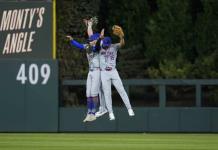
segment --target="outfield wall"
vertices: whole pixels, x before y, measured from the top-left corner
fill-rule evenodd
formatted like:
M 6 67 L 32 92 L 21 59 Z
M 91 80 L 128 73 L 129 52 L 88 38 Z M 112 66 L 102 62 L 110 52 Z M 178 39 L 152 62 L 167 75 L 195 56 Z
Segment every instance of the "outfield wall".
M 0 71 L 1 69 L 0 78 L 0 132 L 58 132 L 58 66 L 57 61 L 51 60 L 10 60 L 0 60 Z
M 109 121 L 108 114 L 105 115 L 97 119 L 96 121 L 88 123 L 84 123 L 82 122 L 85 116 L 86 108 L 60 108 L 59 128 L 59 132 L 198 132 L 213 133 L 218 132 L 218 118 L 217 120 L 218 113 L 218 109 L 214 108 L 150 108 L 138 107 L 134 108 L 136 116 L 134 117 L 129 117 L 127 111 L 123 106 L 123 108 L 119 108 L 115 107 L 114 111 L 116 119 L 115 121 Z
M 55 59 L 56 50 L 55 43 L 55 1 L 14 1 L 0 0 L 0 71 L 1 69 L 0 78 L 0 132 L 58 132 L 58 63 Z
M 204 85 L 214 86 L 218 85 L 218 79 L 194 79 L 190 80 L 180 79 L 131 79 L 129 80 L 122 80 L 128 94 L 131 95 L 130 90 L 129 90 L 131 86 L 155 86 L 157 90 L 158 104 L 156 107 L 134 107 L 134 109 L 136 116 L 132 118 L 128 116 L 125 106 L 121 107 L 114 107 L 116 119 L 115 121 L 109 121 L 108 114 L 102 117 L 93 122 L 85 124 L 82 122 L 85 117 L 86 112 L 86 108 L 82 107 L 78 107 L 68 108 L 61 107 L 59 110 L 60 115 L 59 118 L 59 131 L 62 132 L 207 132 L 218 132 L 218 107 L 203 107 L 202 104 L 204 98 L 203 87 Z M 170 99 L 167 96 L 167 88 L 170 86 L 187 86 L 195 88 L 193 95 L 193 104 L 188 107 L 173 107 L 168 106 L 166 102 Z M 74 87 L 81 86 L 85 86 L 86 83 L 85 80 L 64 80 L 61 85 Z M 141 100 L 146 100 L 146 98 L 142 98 Z M 132 96 L 132 102 L 134 99 Z
M 35 102 L 15 101 L 11 101 L 4 105 L 5 106 L 1 105 L 1 110 L 0 117 L 1 121 L 0 128 L 0 132 L 155 132 L 180 132 L 191 133 L 195 132 L 212 133 L 218 133 L 218 122 L 217 118 L 218 114 L 218 109 L 208 108 L 197 109 L 193 108 L 168 108 L 164 109 L 156 108 L 134 108 L 136 115 L 135 117 L 129 117 L 125 108 L 114 108 L 116 119 L 115 121 L 109 121 L 107 114 L 93 122 L 87 123 L 82 122 L 85 116 L 86 108 L 59 108 L 59 114 L 55 106 L 51 104 L 55 101 L 51 99 L 43 99 L 45 106 L 40 106 Z M 40 98 L 39 97 L 34 99 L 39 102 Z

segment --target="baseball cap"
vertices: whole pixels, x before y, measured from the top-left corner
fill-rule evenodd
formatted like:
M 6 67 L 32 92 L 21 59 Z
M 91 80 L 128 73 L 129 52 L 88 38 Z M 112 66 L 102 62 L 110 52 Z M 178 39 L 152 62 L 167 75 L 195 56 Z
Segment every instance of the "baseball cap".
M 102 46 L 105 47 L 109 47 L 110 46 L 112 42 L 110 37 L 106 37 L 103 39 Z

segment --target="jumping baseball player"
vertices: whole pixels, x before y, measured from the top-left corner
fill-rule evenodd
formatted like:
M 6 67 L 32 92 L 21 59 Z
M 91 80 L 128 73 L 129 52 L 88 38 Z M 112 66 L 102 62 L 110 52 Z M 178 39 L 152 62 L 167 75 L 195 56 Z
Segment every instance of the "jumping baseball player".
M 111 45 L 111 39 L 108 37 L 104 38 L 101 42 L 101 46 L 102 48 L 100 52 L 100 59 L 101 77 L 103 92 L 104 95 L 101 95 L 100 100 L 100 105 L 99 110 L 96 114 L 96 117 L 99 117 L 103 115 L 109 111 L 109 116 L 110 120 L 114 120 L 115 119 L 112 108 L 111 89 L 111 83 L 114 85 L 121 97 L 128 110 L 129 116 L 133 116 L 135 115 L 132 109 L 130 104 L 129 99 L 122 84 L 122 82 L 116 69 L 116 64 L 117 50 L 125 44 L 124 39 L 124 35 L 123 31 L 121 27 L 114 25 L 112 31 L 113 29 L 113 34 L 114 34 L 120 37 L 120 43 L 114 44 Z M 89 20 L 84 20 L 87 25 L 87 32 L 89 36 L 93 34 L 92 25 L 92 18 Z M 102 32 L 101 34 L 101 38 L 103 38 Z M 106 72 L 104 71 L 110 71 L 110 73 Z M 113 82 L 108 82 L 111 80 Z M 107 105 L 107 110 L 106 108 Z
M 98 102 L 98 98 L 100 82 L 100 71 L 99 56 L 99 52 L 100 48 L 96 46 L 96 43 L 100 42 L 98 41 L 100 34 L 98 33 L 95 34 L 92 34 L 89 38 L 89 44 L 81 44 L 76 41 L 70 36 L 66 36 L 70 41 L 71 44 L 76 47 L 83 51 L 86 51 L 87 57 L 89 64 L 89 72 L 87 77 L 86 88 L 87 105 L 88 109 L 87 115 L 83 122 L 92 121 L 96 120 L 95 113 L 96 113 L 96 109 Z
M 125 45 L 124 36 L 124 34 L 121 27 L 120 27 L 116 25 L 111 29 L 113 29 L 113 33 L 118 36 L 119 36 L 121 42 L 114 44 L 111 43 L 111 38 L 109 37 L 104 37 L 103 41 L 102 39 L 102 44 L 100 52 L 100 60 L 101 78 L 103 89 L 103 93 L 104 91 L 106 105 L 109 113 L 109 119 L 111 120 L 115 120 L 115 118 L 112 107 L 111 85 L 112 84 L 113 84 L 121 97 L 128 111 L 129 116 L 133 116 L 135 115 L 133 110 L 132 109 L 128 96 L 124 88 L 121 80 L 116 68 L 116 63 L 117 53 L 118 49 Z
M 95 116 L 98 117 L 99 117 L 107 113 L 108 111 L 106 107 L 105 99 L 104 94 L 102 87 L 102 83 L 100 83 L 99 96 L 100 105 L 99 106 L 99 110 L 100 111 L 96 112 Z M 83 20 L 84 22 L 87 27 L 87 33 L 89 37 L 93 35 L 93 28 L 92 30 L 93 24 L 97 24 L 98 20 L 97 17 L 93 17 L 89 19 L 85 19 Z M 104 36 L 104 28 L 101 32 L 100 37 L 102 40 Z M 98 44 L 100 44 L 99 46 L 101 45 L 102 41 Z
M 130 103 L 129 98 L 124 88 L 121 80 L 116 68 L 116 63 L 117 53 L 118 49 L 125 45 L 124 36 L 124 34 L 121 27 L 120 27 L 116 25 L 114 26 L 113 27 L 113 33 L 118 36 L 119 36 L 121 42 L 114 44 L 111 43 L 111 38 L 109 37 L 105 37 L 102 41 L 102 43 L 100 53 L 100 60 L 101 78 L 103 90 L 105 97 L 105 103 L 109 112 L 109 119 L 111 120 L 115 120 L 115 118 L 112 107 L 111 88 L 111 84 L 113 84 L 117 90 L 123 101 L 128 111 L 129 116 L 133 116 L 135 115 Z M 99 116 L 100 116 L 104 114 L 102 110 L 102 114 L 101 111 Z M 100 107 L 104 107 L 103 105 Z
M 104 95 L 102 95 L 101 94 L 99 111 L 96 113 L 96 117 L 99 117 L 103 115 L 109 111 L 109 119 L 114 121 L 115 117 L 112 109 L 111 88 L 111 83 L 114 85 L 121 97 L 124 103 L 128 110 L 129 116 L 133 116 L 135 115 L 130 104 L 129 99 L 122 84 L 122 82 L 116 69 L 116 64 L 117 50 L 125 44 L 124 39 L 124 35 L 123 31 L 121 27 L 115 25 L 114 27 L 113 25 L 113 33 L 118 36 L 120 37 L 120 43 L 114 44 L 111 45 L 111 39 L 108 37 L 104 38 L 101 43 L 102 48 L 100 52 L 100 58 L 101 78 L 103 91 Z M 89 20 L 84 20 L 87 25 L 87 32 L 89 36 L 93 34 L 92 25 L 92 18 Z M 101 38 L 103 38 L 104 34 L 105 33 L 101 33 Z M 105 97 L 105 102 L 104 100 Z M 106 108 L 107 105 L 107 110 Z

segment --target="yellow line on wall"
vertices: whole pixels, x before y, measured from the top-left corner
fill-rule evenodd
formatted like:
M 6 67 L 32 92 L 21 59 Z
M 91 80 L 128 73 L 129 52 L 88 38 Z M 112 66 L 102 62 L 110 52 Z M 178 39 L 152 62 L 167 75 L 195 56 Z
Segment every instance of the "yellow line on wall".
M 53 0 L 53 49 L 52 53 L 53 59 L 56 59 L 56 0 Z

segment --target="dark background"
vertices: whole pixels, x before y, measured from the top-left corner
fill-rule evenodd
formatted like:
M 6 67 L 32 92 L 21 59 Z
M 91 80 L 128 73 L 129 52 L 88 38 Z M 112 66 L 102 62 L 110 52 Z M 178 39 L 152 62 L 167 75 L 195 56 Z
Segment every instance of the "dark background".
M 88 69 L 88 65 L 85 54 L 80 52 L 69 44 L 64 35 L 71 35 L 80 42 L 86 42 L 87 37 L 86 28 L 81 19 L 96 15 L 99 19 L 99 23 L 93 30 L 99 33 L 102 28 L 106 28 L 106 35 L 112 36 L 113 42 L 118 42 L 118 39 L 111 34 L 111 27 L 115 24 L 122 26 L 124 30 L 126 43 L 125 47 L 119 51 L 117 68 L 122 79 L 201 79 L 213 79 L 218 77 L 218 10 L 218 0 L 136 0 L 132 1 L 120 0 L 57 0 L 57 55 L 60 62 L 60 76 L 61 80 L 66 79 L 86 79 Z M 172 98 L 173 103 L 166 103 L 170 106 L 194 106 L 194 92 L 193 87 L 174 87 L 168 89 L 168 99 Z M 157 91 L 155 87 L 133 87 L 130 91 L 130 98 L 134 100 L 134 105 L 143 106 L 156 106 L 158 102 L 158 98 L 154 96 Z M 84 102 L 86 96 L 78 96 L 78 93 L 85 93 L 84 87 L 74 88 L 76 87 L 63 87 L 64 101 L 68 101 L 74 96 L 73 105 L 79 105 Z M 203 100 L 205 106 L 217 106 L 216 94 L 218 90 L 216 86 L 212 87 L 204 87 L 203 90 L 206 94 L 202 96 L 208 97 Z M 116 100 L 117 92 L 113 93 L 114 104 L 118 105 L 123 102 Z

